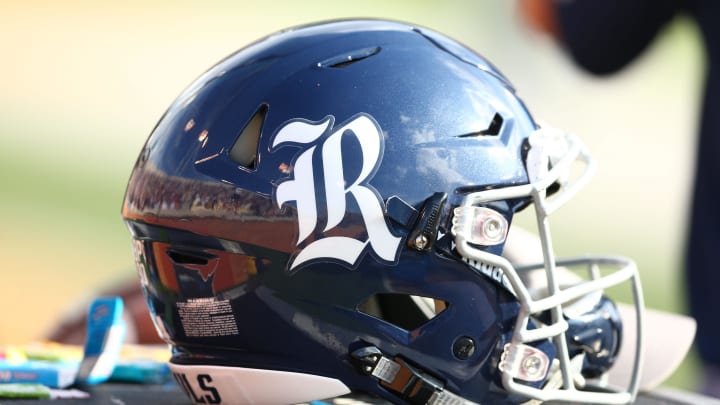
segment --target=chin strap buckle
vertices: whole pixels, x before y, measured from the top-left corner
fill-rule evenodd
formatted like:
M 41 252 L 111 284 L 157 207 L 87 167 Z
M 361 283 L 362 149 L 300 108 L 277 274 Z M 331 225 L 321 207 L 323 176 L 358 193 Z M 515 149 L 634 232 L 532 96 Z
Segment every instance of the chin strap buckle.
M 380 385 L 400 396 L 410 404 L 423 405 L 477 405 L 474 403 L 466 400 L 444 389 L 443 382 L 415 367 L 410 365 L 398 356 L 392 359 L 383 355 L 377 347 L 369 346 L 354 351 L 351 355 L 356 365 L 362 373 L 375 377 L 380 381 Z

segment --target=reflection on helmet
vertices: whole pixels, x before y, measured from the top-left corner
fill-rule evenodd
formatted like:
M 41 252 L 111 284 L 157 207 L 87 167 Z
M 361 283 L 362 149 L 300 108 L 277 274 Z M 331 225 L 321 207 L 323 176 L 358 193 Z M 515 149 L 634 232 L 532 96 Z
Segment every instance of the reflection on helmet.
M 634 263 L 616 256 L 555 260 L 547 218 L 585 183 L 594 165 L 579 140 L 559 131 L 538 126 L 503 75 L 483 58 L 439 33 L 395 22 L 364 20 L 330 22 L 287 30 L 250 45 L 211 68 L 178 97 L 154 129 L 131 174 L 122 212 L 133 236 L 137 268 L 158 333 L 173 346 L 171 369 L 194 403 L 295 403 L 361 391 L 398 403 L 521 403 L 531 399 L 618 404 L 631 401 L 637 384 L 637 371 L 628 389 L 615 391 L 599 384 L 621 347 L 622 323 L 604 289 L 628 281 L 640 309 L 642 302 Z M 535 211 L 544 260 L 536 265 L 516 267 L 502 256 L 514 214 L 531 205 Z M 561 274 L 582 270 L 570 279 Z

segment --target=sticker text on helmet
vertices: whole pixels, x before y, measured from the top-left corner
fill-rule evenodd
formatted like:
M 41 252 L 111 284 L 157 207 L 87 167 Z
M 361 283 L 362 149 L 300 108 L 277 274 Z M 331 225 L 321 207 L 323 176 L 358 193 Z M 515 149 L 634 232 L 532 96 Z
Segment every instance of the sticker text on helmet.
M 375 120 L 367 114 L 358 114 L 338 128 L 333 128 L 334 116 L 328 116 L 321 121 L 313 122 L 301 119 L 291 120 L 279 129 L 271 142 L 271 152 L 288 145 L 303 148 L 294 161 L 293 178 L 282 181 L 275 190 L 274 198 L 279 207 L 290 201 L 295 201 L 298 218 L 298 230 L 297 247 L 307 240 L 307 242 L 294 256 L 289 265 L 291 272 L 303 264 L 318 259 L 333 259 L 350 266 L 356 265 L 367 246 L 381 261 L 394 262 L 399 251 L 401 238 L 392 234 L 384 216 L 384 204 L 378 192 L 369 183 L 380 166 L 384 150 L 384 141 L 381 129 Z M 353 198 L 363 222 L 363 232 L 350 236 L 335 233 L 331 236 L 326 234 L 336 229 L 346 218 L 349 198 Z M 359 153 L 343 153 L 342 142 L 345 137 L 353 137 L 359 146 Z M 347 162 L 360 163 L 351 178 L 345 178 Z M 321 222 L 325 224 L 320 234 L 315 232 Z M 316 169 L 317 162 L 321 162 L 322 168 Z M 319 220 L 322 214 L 327 216 Z
M 174 372 L 173 376 L 178 383 L 195 404 L 220 404 L 222 401 L 221 397 L 217 389 L 211 384 L 213 380 L 209 374 L 196 374 L 196 381 L 197 385 L 193 388 L 195 384 L 191 384 L 187 376 L 183 373 Z

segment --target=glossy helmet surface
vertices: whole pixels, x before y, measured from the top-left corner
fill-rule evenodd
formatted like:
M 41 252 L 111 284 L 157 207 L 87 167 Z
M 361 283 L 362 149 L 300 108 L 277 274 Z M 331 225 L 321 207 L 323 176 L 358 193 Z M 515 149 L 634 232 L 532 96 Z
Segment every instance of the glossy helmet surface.
M 627 281 L 639 296 L 635 266 L 627 259 L 608 257 L 555 261 L 546 217 L 583 185 L 593 166 L 584 148 L 575 137 L 537 125 L 506 78 L 482 57 L 438 33 L 397 22 L 352 19 L 299 27 L 269 36 L 233 54 L 206 72 L 183 92 L 157 124 L 138 159 L 130 179 L 122 213 L 131 232 L 139 276 L 158 332 L 174 348 L 170 368 L 195 403 L 293 403 L 363 391 L 396 403 L 522 403 L 530 398 L 615 403 L 630 402 L 637 387 L 637 371 L 626 392 L 604 392 L 589 384 L 611 367 L 619 348 L 623 327 L 613 303 L 602 295 L 603 289 Z M 502 256 L 514 213 L 528 206 L 535 207 L 544 263 L 518 268 Z M 587 275 L 564 283 L 559 266 L 566 272 L 578 265 Z M 540 286 L 527 284 L 534 269 L 542 274 Z M 574 161 L 582 167 L 581 174 L 568 178 Z

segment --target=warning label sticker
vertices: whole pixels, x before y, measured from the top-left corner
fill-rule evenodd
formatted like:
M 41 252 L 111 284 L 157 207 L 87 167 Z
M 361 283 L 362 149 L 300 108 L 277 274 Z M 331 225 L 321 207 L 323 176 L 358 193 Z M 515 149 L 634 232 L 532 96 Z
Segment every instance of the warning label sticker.
M 216 300 L 213 298 L 199 298 L 195 299 L 191 299 L 186 302 L 178 302 L 177 305 L 179 316 L 186 336 L 191 337 L 200 337 L 223 336 L 236 335 L 239 333 L 236 321 L 232 311 L 232 308 L 228 300 Z

